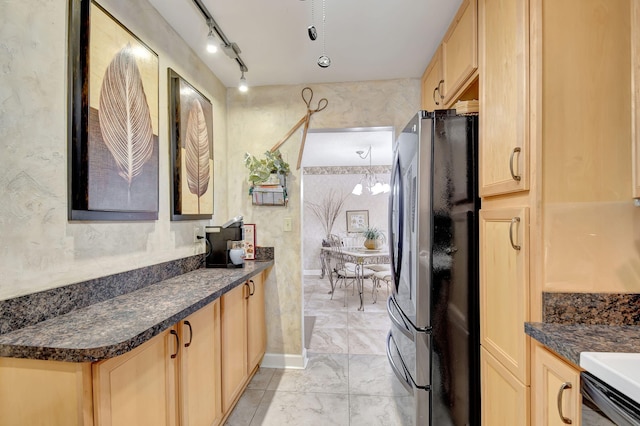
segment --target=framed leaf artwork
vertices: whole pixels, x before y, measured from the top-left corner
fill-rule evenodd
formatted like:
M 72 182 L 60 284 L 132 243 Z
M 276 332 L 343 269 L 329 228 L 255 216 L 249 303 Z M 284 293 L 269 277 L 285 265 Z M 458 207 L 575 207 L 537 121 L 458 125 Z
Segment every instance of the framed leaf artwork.
M 69 160 L 69 220 L 154 220 L 158 218 L 158 55 L 98 4 L 89 0 L 69 0 L 69 94 L 68 98 Z
M 211 219 L 213 212 L 213 123 L 212 104 L 206 97 L 181 77 L 173 70 L 168 68 L 169 94 L 169 120 L 171 147 L 172 193 L 172 202 L 171 220 Z

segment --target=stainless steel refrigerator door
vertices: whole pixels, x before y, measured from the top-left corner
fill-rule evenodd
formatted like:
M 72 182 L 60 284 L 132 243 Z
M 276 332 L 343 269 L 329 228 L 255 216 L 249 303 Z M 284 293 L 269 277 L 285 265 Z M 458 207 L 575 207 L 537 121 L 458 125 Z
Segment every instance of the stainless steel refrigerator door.
M 433 121 L 428 113 L 424 119 L 420 112 L 405 128 L 398 138 L 394 147 L 395 157 L 392 175 L 392 191 L 390 199 L 390 236 L 389 240 L 393 272 L 395 301 L 401 312 L 417 331 L 426 331 L 430 326 L 430 306 L 429 299 L 431 256 L 431 192 L 432 130 Z

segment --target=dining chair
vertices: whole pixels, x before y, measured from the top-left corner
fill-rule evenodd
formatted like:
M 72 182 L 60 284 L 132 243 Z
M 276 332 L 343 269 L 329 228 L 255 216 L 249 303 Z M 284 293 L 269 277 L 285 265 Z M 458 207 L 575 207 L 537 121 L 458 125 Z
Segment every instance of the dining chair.
M 389 286 L 392 280 L 390 266 L 386 269 L 382 269 L 374 272 L 372 278 L 373 286 L 372 291 L 372 295 L 373 303 L 376 303 L 377 299 L 377 294 L 380 287 L 381 287 L 380 282 L 382 281 L 386 283 L 387 289 L 387 298 L 389 295 Z
M 332 256 L 335 260 L 335 263 L 330 273 L 330 281 L 332 286 L 331 293 L 331 300 L 332 298 L 336 287 L 339 285 L 343 287 L 345 291 L 344 306 L 346 306 L 347 298 L 347 288 L 351 285 L 357 285 L 359 280 L 370 279 L 375 272 L 363 266 L 349 261 L 348 256 L 344 254 L 342 244 L 331 244 Z M 332 235 L 329 240 L 336 241 L 333 237 Z M 334 282 L 331 276 L 335 274 L 335 280 Z M 339 241 L 339 236 L 335 238 Z M 352 287 L 352 293 L 354 290 Z

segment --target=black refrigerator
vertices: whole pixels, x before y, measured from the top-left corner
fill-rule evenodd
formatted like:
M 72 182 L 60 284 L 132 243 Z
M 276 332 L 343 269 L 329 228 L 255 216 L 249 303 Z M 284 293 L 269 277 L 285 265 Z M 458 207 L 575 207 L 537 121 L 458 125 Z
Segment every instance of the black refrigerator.
M 391 177 L 391 192 L 389 210 L 389 237 L 393 291 L 387 302 L 387 308 L 392 325 L 387 337 L 387 356 L 394 372 L 410 393 L 415 425 L 449 426 L 480 425 L 480 370 L 478 254 L 478 212 L 480 204 L 477 179 L 477 145 L 478 123 L 477 116 L 457 116 L 454 110 L 441 110 L 433 112 L 420 111 L 407 125 L 394 143 L 394 160 Z

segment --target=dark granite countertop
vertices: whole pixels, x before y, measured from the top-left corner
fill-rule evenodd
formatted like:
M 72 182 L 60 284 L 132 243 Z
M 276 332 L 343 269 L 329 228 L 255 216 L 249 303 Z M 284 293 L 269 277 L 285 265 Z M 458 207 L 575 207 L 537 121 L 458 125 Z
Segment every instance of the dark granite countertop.
M 273 265 L 272 261 L 246 262 L 244 268 L 228 269 L 201 268 L 98 303 L 93 304 L 41 322 L 0 335 L 0 357 L 10 357 L 53 360 L 75 362 L 91 362 L 111 358 L 130 351 L 221 296 L 228 291 Z
M 525 332 L 561 356 L 578 366 L 581 352 L 617 352 L 640 353 L 640 325 L 595 325 L 573 324 L 539 323 L 525 323 Z

